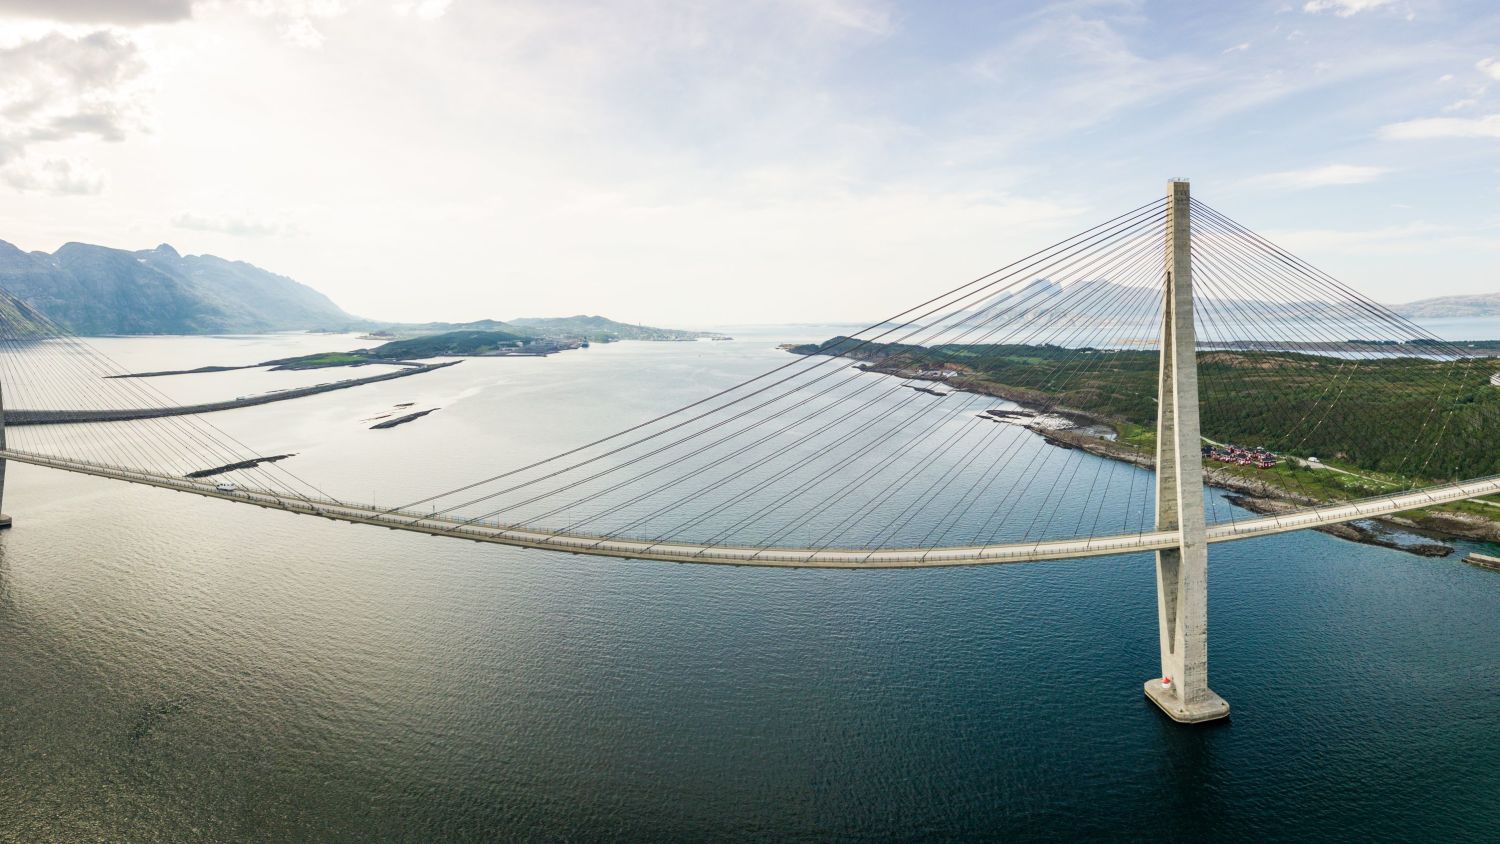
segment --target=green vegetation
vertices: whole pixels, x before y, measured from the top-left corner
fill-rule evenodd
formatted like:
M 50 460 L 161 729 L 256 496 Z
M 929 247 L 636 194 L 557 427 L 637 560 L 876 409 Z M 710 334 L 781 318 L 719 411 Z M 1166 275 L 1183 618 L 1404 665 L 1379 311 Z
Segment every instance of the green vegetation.
M 371 362 L 371 358 L 366 355 L 355 353 L 321 353 L 312 355 L 269 361 L 264 364 L 280 370 L 301 370 L 331 367 L 359 365 Z
M 520 337 L 543 339 L 556 342 L 581 341 L 604 343 L 626 340 L 667 341 L 684 341 L 702 339 L 730 339 L 725 335 L 707 332 L 661 328 L 623 323 L 600 316 L 580 316 L 549 318 L 520 318 L 505 322 L 487 319 L 464 323 L 382 324 L 381 330 L 371 332 L 371 336 L 385 335 L 421 338 L 434 335 L 476 331 L 508 333 Z
M 478 355 L 489 354 L 504 349 L 514 349 L 533 342 L 535 338 L 503 331 L 461 330 L 389 342 L 368 351 L 369 357 L 386 360 L 426 358 L 450 355 Z
M 623 323 L 600 316 L 579 315 L 570 317 L 552 318 L 524 318 L 509 320 L 509 327 L 516 327 L 550 337 L 565 337 L 589 340 L 595 342 L 612 342 L 620 340 L 685 341 L 703 338 L 712 339 L 729 339 L 724 335 L 707 332 L 669 329 Z
M 1287 464 L 1267 471 L 1290 485 L 1309 488 L 1333 498 L 1367 495 L 1408 485 L 1412 480 L 1438 481 L 1500 474 L 1500 389 L 1488 383 L 1500 361 L 1475 358 L 1449 361 L 1410 357 L 1352 359 L 1288 352 L 1210 351 L 1199 354 L 1202 433 L 1211 440 L 1263 447 L 1302 458 L 1317 456 L 1326 464 L 1367 476 L 1360 478 Z M 952 385 L 1043 407 L 1078 411 L 1115 426 L 1122 444 L 1150 449 L 1156 420 L 1157 352 L 1153 351 L 1081 350 L 1049 346 L 939 346 L 930 348 L 874 344 L 856 347 L 856 342 L 842 336 L 820 344 L 792 348 L 800 354 L 840 354 L 866 362 L 873 369 L 903 375 L 931 369 L 955 369 Z
M 438 357 L 466 355 L 480 356 L 522 351 L 551 352 L 567 346 L 555 342 L 501 331 L 468 330 L 429 335 L 385 343 L 372 349 L 364 349 L 347 352 L 320 353 L 265 362 L 261 365 L 284 370 L 298 370 L 395 362 Z
M 47 319 L 25 303 L 11 295 L 0 293 L 0 325 L 4 326 L 6 339 L 19 339 L 51 336 L 53 330 L 48 324 Z

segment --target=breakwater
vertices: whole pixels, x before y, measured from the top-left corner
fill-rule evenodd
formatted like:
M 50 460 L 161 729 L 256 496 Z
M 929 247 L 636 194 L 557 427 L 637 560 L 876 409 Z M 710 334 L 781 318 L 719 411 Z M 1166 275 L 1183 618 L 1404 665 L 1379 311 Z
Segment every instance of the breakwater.
M 177 406 L 106 409 L 75 409 L 45 410 L 20 408 L 4 410 L 4 422 L 8 426 L 125 421 L 215 412 L 272 403 L 384 381 L 416 375 L 455 365 L 463 361 L 449 361 L 440 363 L 415 365 L 394 371 L 371 376 L 238 398 L 232 400 Z

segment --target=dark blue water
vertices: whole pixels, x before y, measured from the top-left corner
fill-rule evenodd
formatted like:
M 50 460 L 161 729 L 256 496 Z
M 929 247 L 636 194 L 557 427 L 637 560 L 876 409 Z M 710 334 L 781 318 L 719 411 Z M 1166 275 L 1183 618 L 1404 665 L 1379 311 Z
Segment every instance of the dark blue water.
M 789 572 L 613 562 L 465 545 L 434 558 L 430 539 L 234 511 L 153 491 L 148 505 L 119 499 L 138 520 L 205 515 L 220 528 L 212 539 L 164 554 L 145 525 L 92 531 L 85 521 L 43 512 L 2 539 L 0 641 L 8 658 L 0 679 L 0 799 L 6 833 L 18 840 L 434 839 L 769 838 L 1002 838 L 1008 840 L 1138 837 L 1484 840 L 1500 828 L 1496 734 L 1500 716 L 1500 575 L 1308 533 L 1215 547 L 1212 561 L 1211 684 L 1235 706 L 1229 724 L 1189 730 L 1165 721 L 1140 695 L 1140 682 L 1156 670 L 1151 559 L 1142 556 L 985 569 L 912 572 Z M 84 481 L 79 491 L 99 504 L 117 500 L 105 482 Z
M 1234 706 L 1228 723 L 1189 729 L 1168 722 L 1142 697 L 1141 682 L 1158 671 L 1152 559 L 1146 556 L 937 571 L 824 572 L 702 567 L 596 559 L 500 548 L 324 522 L 13 465 L 5 507 L 17 521 L 0 543 L 0 841 L 820 839 L 1163 840 L 1495 840 L 1500 826 L 1500 574 L 1305 532 L 1211 549 L 1210 684 Z M 314 421 L 333 426 L 340 405 L 326 404 Z

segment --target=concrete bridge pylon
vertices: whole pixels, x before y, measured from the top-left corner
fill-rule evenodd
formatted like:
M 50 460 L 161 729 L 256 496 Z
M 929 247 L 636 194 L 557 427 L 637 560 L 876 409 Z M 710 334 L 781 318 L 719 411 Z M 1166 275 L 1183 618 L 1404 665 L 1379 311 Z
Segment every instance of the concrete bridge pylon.
M 1191 207 L 1188 181 L 1175 179 L 1168 184 L 1166 255 L 1161 333 L 1156 456 L 1156 530 L 1179 532 L 1177 546 L 1156 551 L 1156 565 L 1161 674 L 1144 683 L 1146 696 L 1176 722 L 1195 723 L 1228 717 L 1229 704 L 1207 687 L 1207 533 L 1203 487 L 1191 261 Z

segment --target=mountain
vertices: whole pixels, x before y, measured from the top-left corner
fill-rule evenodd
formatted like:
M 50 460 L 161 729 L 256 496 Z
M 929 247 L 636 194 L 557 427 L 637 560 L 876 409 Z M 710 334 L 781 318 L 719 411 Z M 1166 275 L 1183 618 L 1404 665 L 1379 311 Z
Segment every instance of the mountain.
M 1410 318 L 1494 317 L 1500 315 L 1500 293 L 1488 294 L 1447 296 L 1419 300 L 1393 307 L 1402 316 Z
M 728 339 L 724 335 L 708 332 L 662 328 L 622 323 L 600 316 L 577 316 L 556 318 L 520 318 L 504 321 L 489 319 L 463 323 L 436 322 L 428 323 L 376 323 L 383 335 L 408 337 L 457 332 L 506 332 L 527 337 L 561 340 L 588 340 L 594 342 L 611 342 L 621 340 L 679 341 L 701 339 Z
M 1037 320 L 1053 316 L 1074 319 L 1093 319 L 1115 314 L 1122 303 L 1133 299 L 1128 288 L 1107 279 L 1088 279 L 1061 285 L 1044 278 L 1037 278 L 966 308 L 961 312 L 976 322 L 1001 315 Z M 1294 301 L 1229 298 L 1200 290 L 1197 295 L 1207 306 L 1221 313 L 1254 314 L 1262 319 L 1281 320 L 1332 319 L 1348 315 L 1350 306 L 1323 300 Z M 1435 297 L 1387 307 L 1405 318 L 1500 317 L 1500 293 Z
M 511 324 L 493 319 L 483 319 L 464 323 L 440 322 L 416 323 L 390 323 L 386 322 L 376 323 L 377 329 L 388 333 L 412 336 L 461 331 L 505 331 L 520 334 L 531 334 Z
M 248 264 L 207 255 L 183 256 L 166 243 L 150 250 L 131 251 L 80 243 L 68 243 L 53 253 L 23 251 L 8 242 L 0 241 L 0 288 L 78 335 L 246 333 L 348 326 L 361 321 L 340 309 L 324 295 L 291 279 Z
M 607 342 L 618 340 L 694 340 L 702 338 L 723 338 L 723 335 L 706 332 L 659 328 L 622 323 L 600 316 L 578 315 L 564 318 L 522 318 L 510 320 L 512 326 L 528 329 L 549 337 L 566 336 Z
M 947 317 L 947 324 L 964 328 L 1021 321 L 1039 324 L 1093 324 L 1106 323 L 1155 325 L 1161 296 L 1157 287 L 1140 284 L 1125 284 L 1105 278 L 1082 279 L 1062 284 L 1043 278 L 1037 278 L 968 306 Z M 1246 298 L 1216 294 L 1201 288 L 1194 293 L 1200 306 L 1226 316 L 1233 314 L 1249 314 L 1264 320 L 1332 318 L 1343 312 L 1328 301 L 1283 301 Z

